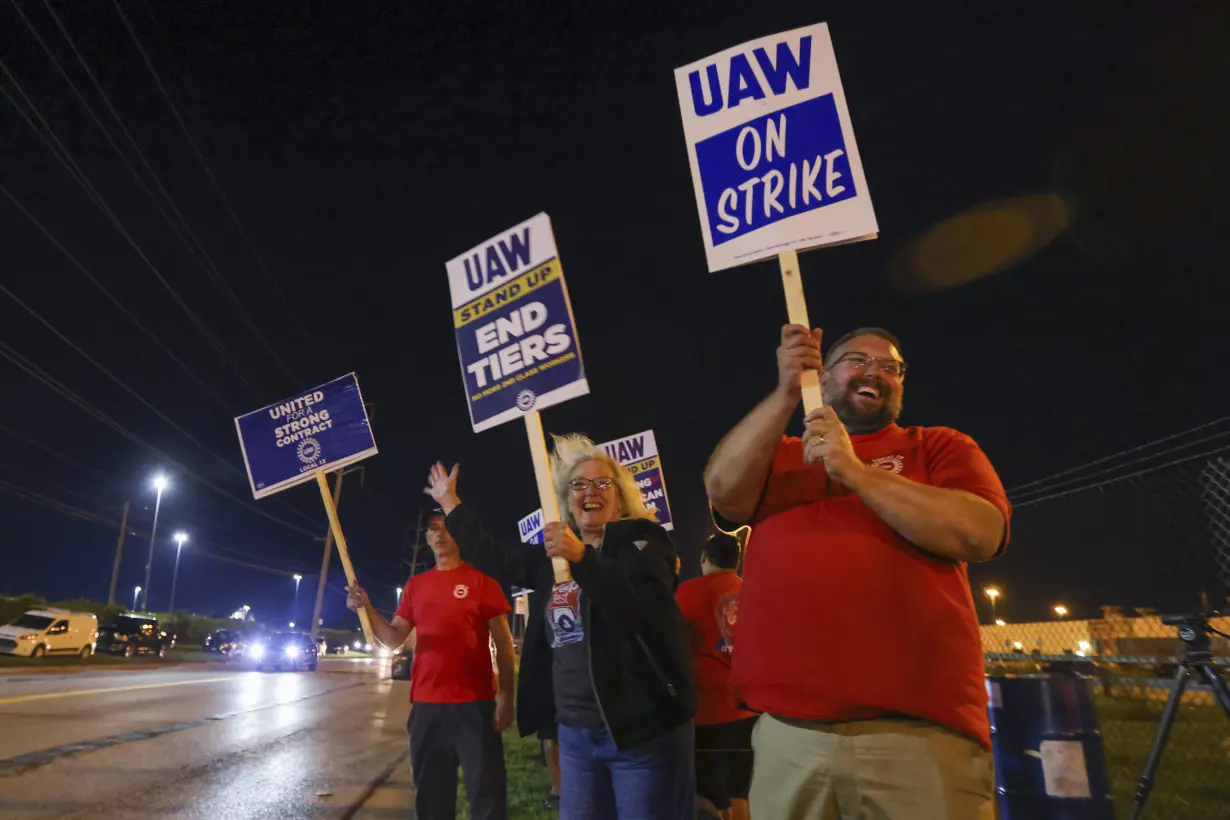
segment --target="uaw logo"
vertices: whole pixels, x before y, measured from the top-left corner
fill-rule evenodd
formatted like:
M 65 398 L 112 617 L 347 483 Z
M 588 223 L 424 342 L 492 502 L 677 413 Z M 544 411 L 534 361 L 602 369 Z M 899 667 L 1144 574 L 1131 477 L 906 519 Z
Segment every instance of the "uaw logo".
M 321 454 L 321 449 L 318 441 L 313 438 L 309 437 L 299 443 L 297 449 L 297 454 L 299 459 L 306 464 L 311 464 L 318 460 Z
M 720 637 L 715 647 L 717 651 L 726 654 L 733 653 L 733 632 L 737 622 L 739 601 L 737 593 L 729 593 L 719 598 L 714 611 L 717 626 Z
M 524 389 L 517 394 L 516 401 L 516 405 L 521 411 L 526 412 L 530 411 L 534 406 L 536 402 L 536 394 L 532 391 L 528 389 Z
M 453 590 L 453 594 L 456 599 L 464 599 L 469 595 L 469 590 L 467 586 L 463 584 L 457 584 Z
M 903 469 L 904 457 L 900 454 L 893 454 L 872 459 L 870 463 L 874 466 L 896 474 L 901 474 Z

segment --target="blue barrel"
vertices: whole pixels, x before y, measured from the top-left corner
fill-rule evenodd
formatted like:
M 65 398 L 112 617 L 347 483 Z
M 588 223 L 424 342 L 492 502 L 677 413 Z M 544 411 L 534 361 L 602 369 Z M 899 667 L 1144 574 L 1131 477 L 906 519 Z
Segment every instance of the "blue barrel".
M 986 678 L 1000 820 L 1115 820 L 1106 763 L 1093 695 L 1092 678 L 1072 674 L 1039 674 Z

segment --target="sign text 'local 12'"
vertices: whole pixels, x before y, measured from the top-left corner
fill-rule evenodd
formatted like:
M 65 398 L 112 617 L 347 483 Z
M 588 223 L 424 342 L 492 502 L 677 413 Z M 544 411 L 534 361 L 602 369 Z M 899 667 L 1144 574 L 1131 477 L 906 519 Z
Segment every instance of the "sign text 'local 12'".
M 676 82 L 708 264 L 712 272 L 773 257 L 784 251 L 845 242 L 874 235 L 878 230 L 859 155 L 827 25 L 819 24 L 748 42 L 676 70 Z
M 477 433 L 525 414 L 589 393 L 582 358 L 563 273 L 548 216 L 541 213 L 466 252 L 447 263 L 457 347 L 473 429 Z
M 260 498 L 311 480 L 317 472 L 337 470 L 378 453 L 356 376 L 352 373 L 235 419 L 242 452 L 254 497 Z

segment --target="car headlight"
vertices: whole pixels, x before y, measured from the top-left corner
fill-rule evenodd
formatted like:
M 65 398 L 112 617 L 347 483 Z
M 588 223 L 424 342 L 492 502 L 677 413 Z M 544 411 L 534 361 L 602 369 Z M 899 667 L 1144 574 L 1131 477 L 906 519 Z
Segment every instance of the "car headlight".
M 373 650 L 372 644 L 368 643 L 366 644 L 365 645 L 365 651 L 370 652 Z
M 299 648 L 292 645 L 285 647 L 284 651 L 284 655 L 287 659 L 294 660 L 298 656 L 299 652 Z
M 353 648 L 357 650 L 361 649 L 363 645 L 361 641 L 356 640 L 353 645 Z
M 250 648 L 250 653 L 253 658 L 259 660 L 265 655 L 265 646 L 257 644 Z

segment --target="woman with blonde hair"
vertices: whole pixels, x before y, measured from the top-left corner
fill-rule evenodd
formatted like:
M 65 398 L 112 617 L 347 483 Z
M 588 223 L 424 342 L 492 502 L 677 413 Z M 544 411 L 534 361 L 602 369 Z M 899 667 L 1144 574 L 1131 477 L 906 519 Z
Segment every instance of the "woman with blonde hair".
M 557 723 L 561 776 L 561 820 L 632 818 L 643 820 L 693 820 L 695 812 L 694 740 L 692 723 L 695 695 L 687 626 L 674 599 L 676 555 L 668 535 L 646 507 L 630 472 L 583 435 L 556 436 L 551 462 L 561 519 L 544 525 L 543 544 L 499 545 L 483 527 L 477 513 L 456 496 L 457 467 L 447 473 L 440 463 L 433 468 L 428 490 L 448 514 L 446 524 L 465 560 L 503 582 L 535 590 L 524 642 L 517 698 L 517 720 L 522 737 Z M 573 577 L 556 585 L 551 558 L 566 559 Z

